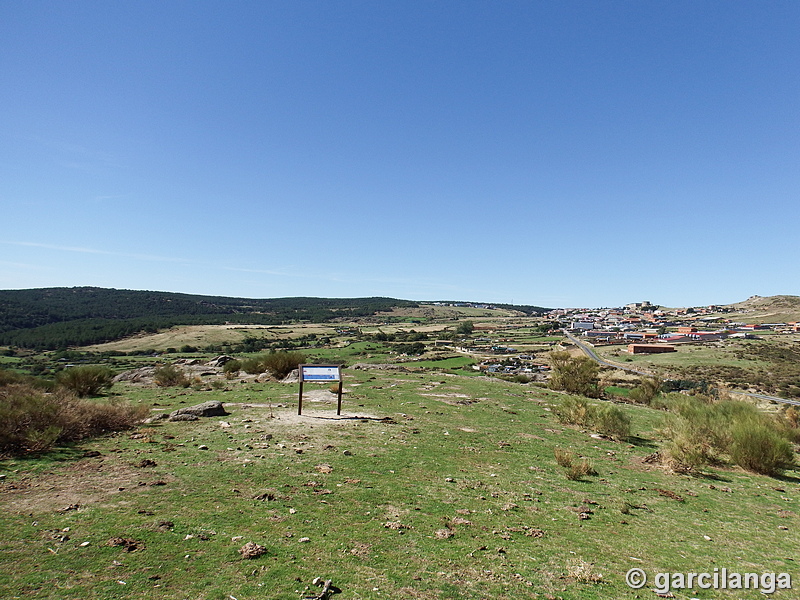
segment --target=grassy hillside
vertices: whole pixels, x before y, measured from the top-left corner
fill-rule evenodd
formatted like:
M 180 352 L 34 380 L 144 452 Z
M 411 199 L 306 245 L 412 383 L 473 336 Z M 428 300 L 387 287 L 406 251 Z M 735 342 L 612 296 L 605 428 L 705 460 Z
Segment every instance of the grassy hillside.
M 788 572 L 797 577 L 796 549 L 800 543 L 800 480 L 793 474 L 778 480 L 721 465 L 696 478 L 671 474 L 652 460 L 662 441 L 659 432 L 665 413 L 642 407 L 623 406 L 633 421 L 634 438 L 620 443 L 559 424 L 551 409 L 561 394 L 495 379 L 462 377 L 427 371 L 400 372 L 369 369 L 346 369 L 344 415 L 335 416 L 335 396 L 324 387 L 306 386 L 303 417 L 296 416 L 297 385 L 228 383 L 226 388 L 166 389 L 115 386 L 114 393 L 164 412 L 208 400 L 223 400 L 231 415 L 192 422 L 157 422 L 130 433 L 96 440 L 44 457 L 2 461 L 0 487 L 0 597 L 50 599 L 108 598 L 221 599 L 266 598 L 296 600 L 319 589 L 310 585 L 314 577 L 330 578 L 342 591 L 340 598 L 590 600 L 655 598 L 652 582 L 642 590 L 630 590 L 623 579 L 634 566 L 649 573 L 711 571 L 720 567 L 743 572 Z M 597 474 L 570 481 L 554 458 L 556 448 L 590 459 Z M 676 598 L 749 600 L 763 597 L 757 590 L 672 590 Z M 248 561 L 237 552 L 247 541 L 262 545 L 267 553 Z M 774 593 L 774 598 L 796 598 L 791 590 Z
M 768 297 L 754 296 L 744 301 L 725 306 L 730 311 L 724 315 L 727 319 L 739 320 L 749 323 L 779 323 L 800 321 L 800 297 L 788 295 L 777 295 Z

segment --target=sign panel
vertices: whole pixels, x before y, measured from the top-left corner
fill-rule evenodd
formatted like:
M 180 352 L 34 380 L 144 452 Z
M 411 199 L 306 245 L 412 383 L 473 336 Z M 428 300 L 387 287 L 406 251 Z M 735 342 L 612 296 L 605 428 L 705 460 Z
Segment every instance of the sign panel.
M 339 382 L 338 388 L 337 415 L 341 415 L 342 393 L 343 384 L 340 365 L 307 365 L 301 364 L 299 367 L 299 385 L 298 408 L 298 415 L 302 415 L 302 404 L 303 386 L 305 381 L 328 382 Z
M 338 366 L 303 365 L 300 365 L 300 377 L 301 381 L 340 381 L 340 370 Z

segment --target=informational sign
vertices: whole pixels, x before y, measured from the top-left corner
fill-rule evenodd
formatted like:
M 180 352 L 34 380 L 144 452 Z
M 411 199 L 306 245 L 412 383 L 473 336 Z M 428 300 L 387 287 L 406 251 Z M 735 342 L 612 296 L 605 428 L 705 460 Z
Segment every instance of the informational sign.
M 302 415 L 302 399 L 304 382 L 338 382 L 337 416 L 341 414 L 342 392 L 342 378 L 340 365 L 319 365 L 301 364 L 298 369 L 299 373 L 298 415 Z
M 317 365 L 300 365 L 300 379 L 303 381 L 341 381 L 340 366 Z

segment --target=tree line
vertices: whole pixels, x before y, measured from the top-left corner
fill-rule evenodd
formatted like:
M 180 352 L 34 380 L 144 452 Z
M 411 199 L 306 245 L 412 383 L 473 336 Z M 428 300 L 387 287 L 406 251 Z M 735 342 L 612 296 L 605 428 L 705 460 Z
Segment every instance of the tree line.
M 0 290 L 0 344 L 40 350 L 49 350 L 107 342 L 142 332 L 153 332 L 177 325 L 236 323 L 270 325 L 303 321 L 324 322 L 339 318 L 355 318 L 368 316 L 397 307 L 417 307 L 414 302 L 383 297 L 340 299 L 302 297 L 269 299 L 253 299 L 85 287 L 71 288 L 48 288 L 24 290 Z

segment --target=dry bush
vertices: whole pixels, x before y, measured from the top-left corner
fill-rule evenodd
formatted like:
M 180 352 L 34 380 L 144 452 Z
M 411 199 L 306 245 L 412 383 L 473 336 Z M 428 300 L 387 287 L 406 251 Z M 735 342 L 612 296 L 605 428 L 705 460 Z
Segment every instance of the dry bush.
M 588 459 L 580 458 L 572 451 L 555 448 L 553 453 L 558 465 L 565 469 L 565 474 L 568 479 L 573 480 L 578 480 L 587 475 L 596 475 L 597 473 Z
M 16 454 L 45 451 L 60 443 L 71 442 L 107 432 L 128 429 L 145 418 L 148 412 L 146 407 L 117 403 L 99 403 L 80 399 L 63 387 L 50 394 L 26 384 L 15 384 L 0 388 L 0 452 L 7 454 Z

